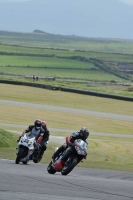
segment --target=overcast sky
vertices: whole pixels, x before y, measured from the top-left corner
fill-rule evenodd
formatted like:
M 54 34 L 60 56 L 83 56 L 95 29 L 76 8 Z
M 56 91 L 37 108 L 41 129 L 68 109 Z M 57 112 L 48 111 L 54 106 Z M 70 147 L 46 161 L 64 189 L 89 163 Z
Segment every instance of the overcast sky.
M 13 2 L 25 2 L 30 0 L 0 0 L 0 4 L 2 1 L 2 3 Z
M 119 0 L 121 1 L 128 4 L 132 4 L 133 6 L 133 0 Z
M 0 2 L 6 2 L 4 3 L 9 2 L 21 2 L 32 1 L 34 0 L 0 0 Z M 133 4 L 133 0 L 118 0 L 128 4 Z M 43 0 L 46 1 L 48 0 Z M 36 0 L 36 1 L 37 1 L 38 0 Z M 99 0 L 99 1 L 100 1 L 101 0 Z M 110 0 L 110 1 L 111 1 L 112 0 Z
M 0 30 L 14 31 L 21 32 L 32 32 L 36 29 L 42 30 L 42 31 L 54 34 L 71 35 L 73 34 L 81 36 L 91 37 L 114 38 L 118 38 L 133 39 L 133 25 L 132 27 L 133 19 L 133 0 L 0 0 Z

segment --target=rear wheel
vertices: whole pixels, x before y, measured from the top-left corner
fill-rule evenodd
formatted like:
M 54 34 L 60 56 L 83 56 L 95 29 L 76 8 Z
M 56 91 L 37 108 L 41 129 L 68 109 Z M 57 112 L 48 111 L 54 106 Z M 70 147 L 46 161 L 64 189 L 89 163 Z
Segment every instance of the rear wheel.
M 19 163 L 23 157 L 24 158 L 26 156 L 26 152 L 27 153 L 25 148 L 21 148 L 20 146 L 19 151 L 16 158 L 15 163 L 18 164 L 19 164 Z M 26 162 L 26 164 L 27 164 L 27 163 Z
M 36 158 L 34 159 L 33 160 L 34 163 L 39 163 L 41 160 L 41 158 Z
M 64 166 L 61 172 L 62 175 L 66 175 L 70 173 L 77 164 L 77 160 L 75 157 L 74 159 L 72 158 L 67 165 Z
M 55 174 L 56 172 L 56 171 L 52 166 L 52 161 L 51 161 L 47 168 L 48 173 L 51 174 Z
M 40 152 L 36 150 L 33 155 L 33 162 L 35 163 L 39 163 L 41 161 L 43 153 L 41 156 L 41 152 Z
M 25 162 L 21 162 L 26 165 L 28 162 L 29 161 L 23 161 Z

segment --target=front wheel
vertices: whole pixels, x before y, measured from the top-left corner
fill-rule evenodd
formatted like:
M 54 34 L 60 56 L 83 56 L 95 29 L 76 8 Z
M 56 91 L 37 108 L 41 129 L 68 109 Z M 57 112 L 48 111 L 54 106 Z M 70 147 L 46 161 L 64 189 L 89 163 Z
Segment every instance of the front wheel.
M 77 164 L 77 159 L 76 158 L 72 159 L 69 163 L 69 164 L 64 166 L 61 172 L 62 175 L 66 175 L 70 173 Z
M 23 148 L 19 148 L 19 151 L 16 158 L 15 163 L 18 164 L 19 164 L 19 163 L 26 153 L 25 154 L 25 149 Z
M 51 174 L 55 174 L 56 172 L 56 171 L 52 166 L 52 161 L 51 161 L 47 168 L 48 173 Z

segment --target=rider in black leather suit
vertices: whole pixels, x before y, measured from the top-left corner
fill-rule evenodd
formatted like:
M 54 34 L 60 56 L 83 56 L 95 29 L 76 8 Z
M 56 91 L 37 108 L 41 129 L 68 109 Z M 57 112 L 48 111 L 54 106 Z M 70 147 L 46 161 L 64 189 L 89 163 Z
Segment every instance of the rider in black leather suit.
M 34 125 L 29 125 L 29 126 L 22 134 L 17 141 L 18 142 L 23 134 L 25 133 L 29 133 L 29 136 L 35 136 L 36 140 L 37 141 L 41 134 L 43 135 L 43 139 L 42 140 L 39 144 L 39 146 L 41 149 L 41 154 L 43 155 L 44 152 L 47 148 L 47 141 L 48 143 L 50 133 L 46 125 L 46 122 L 44 121 L 39 120 L 41 119 L 37 119 L 36 121 L 35 119 Z
M 69 139 L 67 139 L 68 141 L 64 144 L 53 154 L 52 158 L 53 160 L 61 153 L 65 151 L 68 145 L 67 146 L 67 142 L 74 143 L 75 140 L 77 139 L 81 139 L 87 143 L 88 145 L 88 142 L 86 141 L 89 135 L 89 130 L 86 128 L 84 127 L 79 130 L 81 131 L 77 131 L 73 133 L 72 133 L 70 137 L 66 137 Z M 71 153 L 71 147 L 70 150 L 65 153 L 61 159 L 60 166 L 61 164 L 60 169 L 62 165 L 67 159 Z

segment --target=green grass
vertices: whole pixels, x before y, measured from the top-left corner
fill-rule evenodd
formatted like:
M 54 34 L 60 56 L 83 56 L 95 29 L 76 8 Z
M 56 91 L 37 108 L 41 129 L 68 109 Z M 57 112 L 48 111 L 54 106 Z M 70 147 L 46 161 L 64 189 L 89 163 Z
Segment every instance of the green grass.
M 14 147 L 16 142 L 17 135 L 10 133 L 9 132 L 2 129 L 0 129 L 0 148 L 5 148 Z

